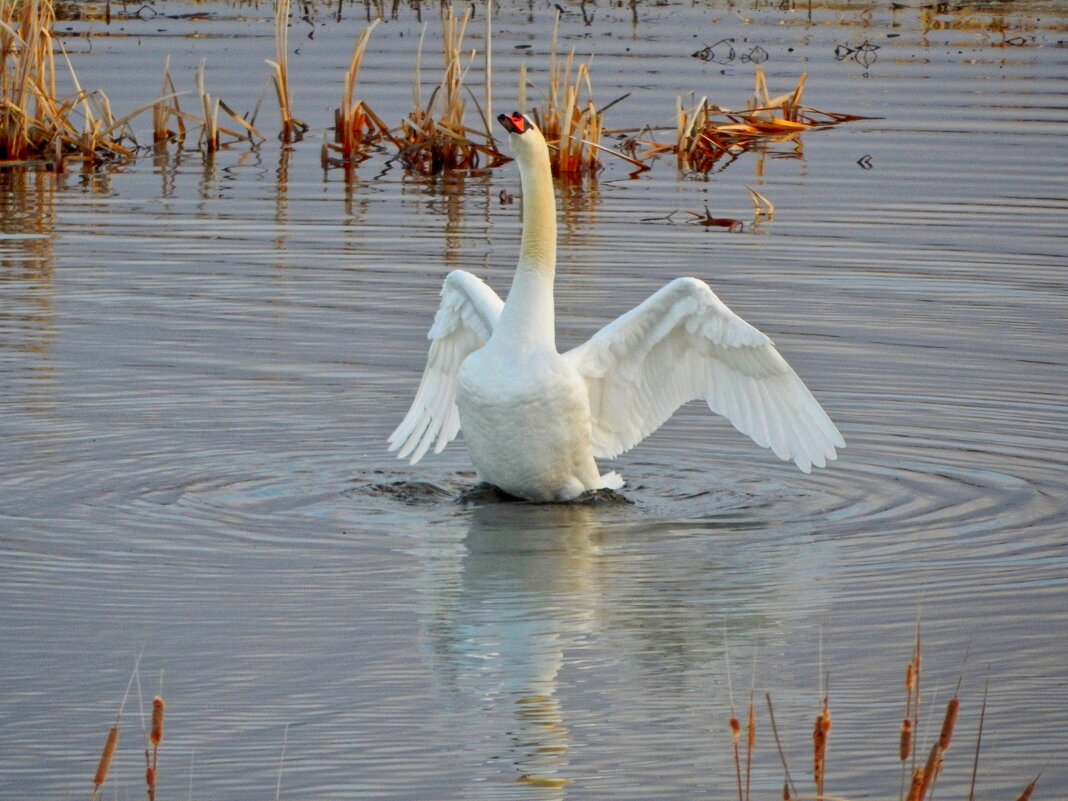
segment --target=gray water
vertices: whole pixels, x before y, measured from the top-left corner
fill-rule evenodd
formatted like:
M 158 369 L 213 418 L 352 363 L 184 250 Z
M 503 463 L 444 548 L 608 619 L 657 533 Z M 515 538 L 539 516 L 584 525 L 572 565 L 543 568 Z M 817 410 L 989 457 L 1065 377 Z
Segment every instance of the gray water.
M 290 29 L 290 75 L 307 138 L 291 147 L 237 145 L 211 159 L 192 149 L 91 172 L 0 172 L 0 799 L 83 798 L 139 652 L 143 699 L 162 689 L 168 708 L 159 798 L 256 799 L 281 798 L 468 799 L 737 798 L 728 716 L 756 697 L 759 725 L 752 797 L 781 797 L 783 776 L 762 697 L 769 692 L 797 790 L 811 793 L 811 729 L 824 685 L 833 715 L 826 791 L 855 799 L 898 796 L 897 738 L 917 611 L 923 624 L 924 743 L 931 744 L 958 679 L 963 709 L 937 795 L 966 798 L 984 689 L 988 689 L 977 797 L 1012 798 L 1041 771 L 1036 799 L 1068 796 L 1068 471 L 1067 10 L 1058 2 L 977 2 L 938 11 L 915 2 L 745 3 L 605 4 L 570 8 L 561 23 L 562 47 L 593 55 L 593 87 L 600 103 L 632 93 L 608 112 L 608 128 L 673 124 L 676 96 L 695 92 L 728 107 L 745 104 L 761 46 L 772 94 L 788 91 L 807 70 L 806 103 L 868 118 L 746 154 L 710 176 L 679 175 L 669 158 L 635 179 L 611 156 L 597 180 L 560 187 L 559 345 L 569 348 L 679 274 L 696 275 L 774 340 L 842 430 L 849 445 L 831 468 L 805 477 L 694 405 L 609 468 L 623 473 L 630 505 L 545 506 L 457 498 L 476 483 L 461 440 L 412 468 L 385 453 L 385 439 L 407 408 L 419 379 L 441 279 L 460 266 L 506 290 L 519 240 L 515 166 L 437 181 L 418 178 L 378 152 L 351 176 L 320 169 L 319 150 L 366 7 L 316 5 Z M 271 6 L 155 3 L 135 17 L 57 23 L 83 86 L 104 88 L 119 115 L 155 98 L 165 55 L 182 90 L 206 58 L 208 89 L 242 113 L 256 106 L 273 56 Z M 420 23 L 416 9 L 402 6 L 372 36 L 358 93 L 393 125 L 407 112 Z M 528 62 L 534 102 L 545 85 L 552 5 L 504 3 L 494 23 L 495 112 L 513 107 L 519 63 Z M 136 687 L 122 717 L 123 740 L 104 797 L 142 798 L 143 759 Z M 436 8 L 427 8 L 426 86 L 438 78 Z M 704 207 L 743 222 L 738 233 L 692 224 Z M 775 202 L 775 220 L 754 220 L 746 185 Z M 273 136 L 278 127 L 270 94 L 256 123 Z M 875 43 L 874 62 L 834 52 Z M 468 39 L 482 45 L 481 6 Z M 480 96 L 480 61 L 468 79 Z M 133 125 L 148 140 L 148 116 Z

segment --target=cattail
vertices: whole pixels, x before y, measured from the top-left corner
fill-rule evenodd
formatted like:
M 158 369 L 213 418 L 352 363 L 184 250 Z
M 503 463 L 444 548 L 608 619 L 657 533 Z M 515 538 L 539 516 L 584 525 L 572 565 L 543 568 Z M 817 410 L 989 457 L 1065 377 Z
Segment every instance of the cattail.
M 1027 785 L 1016 801 L 1030 801 L 1032 795 L 1035 789 L 1037 783 L 1038 777 L 1028 785 Z
M 901 725 L 900 737 L 899 756 L 902 762 L 906 761 L 911 753 L 913 724 L 911 718 L 904 718 Z
M 791 801 L 791 797 L 789 785 L 789 781 L 784 781 L 783 790 L 783 801 Z
M 748 710 L 747 733 L 747 747 L 749 752 L 752 753 L 755 747 L 756 741 L 755 707 L 751 701 Z
M 740 734 L 741 730 L 740 723 L 737 718 L 732 716 L 729 721 L 729 725 L 731 730 L 733 743 L 737 746 L 740 741 Z
M 109 731 L 101 757 L 93 781 L 95 787 L 94 794 L 106 780 L 112 759 L 117 748 L 119 737 L 119 731 L 117 726 L 113 726 Z
M 929 753 L 927 761 L 922 771 L 920 784 L 914 801 L 923 801 L 938 773 L 941 765 L 941 751 L 937 742 L 932 748 Z
M 939 738 L 938 747 L 943 751 L 947 750 L 950 744 L 954 727 L 959 709 L 959 698 L 955 696 L 948 702 L 946 713 Z
M 154 796 L 154 792 L 156 784 L 156 768 L 151 766 L 146 769 L 146 783 L 148 787 L 149 796 Z
M 159 748 L 163 735 L 163 731 L 165 703 L 161 696 L 157 695 L 153 701 L 152 726 L 151 728 L 150 741 L 154 748 Z
M 817 795 L 822 796 L 823 792 L 825 773 L 825 762 L 827 739 L 831 724 L 829 710 L 825 703 L 824 708 L 817 717 L 813 728 L 814 754 L 814 775 L 817 791 Z
M 907 797 L 907 801 L 918 801 L 920 797 L 920 791 L 923 784 L 924 772 L 924 768 L 917 768 L 913 773 L 909 792 Z
M 742 774 L 739 748 L 741 729 L 738 719 L 732 714 L 729 723 L 732 735 L 735 766 L 739 801 L 744 801 L 742 782 Z

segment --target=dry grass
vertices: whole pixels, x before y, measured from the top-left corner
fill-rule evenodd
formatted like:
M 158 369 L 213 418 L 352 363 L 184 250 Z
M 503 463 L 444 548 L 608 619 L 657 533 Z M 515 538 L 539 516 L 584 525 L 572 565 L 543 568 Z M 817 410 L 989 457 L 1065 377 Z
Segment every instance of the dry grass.
M 494 167 L 511 160 L 498 150 L 488 121 L 474 96 L 465 85 L 465 79 L 477 52 L 465 53 L 462 49 L 464 37 L 471 13 L 469 8 L 462 18 L 457 18 L 451 6 L 445 5 L 441 12 L 441 29 L 443 64 L 442 80 L 433 90 L 425 106 L 421 99 L 421 81 L 422 37 L 420 43 L 413 93 L 413 111 L 401 124 L 399 132 L 391 138 L 399 150 L 399 157 L 407 168 L 424 175 L 436 175 L 449 171 L 468 171 L 482 167 Z M 473 102 L 481 119 L 482 131 L 467 126 L 465 119 L 467 108 L 465 95 Z

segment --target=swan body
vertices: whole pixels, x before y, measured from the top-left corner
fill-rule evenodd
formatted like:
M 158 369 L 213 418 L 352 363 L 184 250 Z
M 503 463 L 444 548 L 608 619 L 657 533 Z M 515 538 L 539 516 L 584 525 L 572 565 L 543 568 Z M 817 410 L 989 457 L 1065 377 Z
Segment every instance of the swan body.
M 561 354 L 556 349 L 553 290 L 556 252 L 555 203 L 547 144 L 530 119 L 517 113 L 498 117 L 508 131 L 520 171 L 523 194 L 523 230 L 517 269 L 506 304 L 477 277 L 458 269 L 446 277 L 430 335 L 431 347 L 423 377 L 408 414 L 389 438 L 390 449 L 415 464 L 432 447 L 438 453 L 462 429 L 479 478 L 513 495 L 536 501 L 566 501 L 592 489 L 622 487 L 618 473 L 600 474 L 594 458 L 611 458 L 633 447 L 663 424 L 681 404 L 700 398 L 757 443 L 809 473 L 813 466 L 824 467 L 845 444 L 838 430 L 768 337 L 733 313 L 703 282 L 693 278 L 677 278 L 574 350 Z

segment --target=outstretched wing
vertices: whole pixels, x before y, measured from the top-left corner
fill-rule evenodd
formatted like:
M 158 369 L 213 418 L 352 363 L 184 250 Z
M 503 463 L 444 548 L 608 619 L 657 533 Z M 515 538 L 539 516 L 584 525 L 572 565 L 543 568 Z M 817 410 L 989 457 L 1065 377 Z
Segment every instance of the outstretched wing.
M 631 448 L 658 428 L 685 402 L 701 399 L 762 447 L 769 447 L 782 460 L 793 460 L 804 473 L 837 457 L 835 447 L 845 447 L 843 437 L 798 376 L 778 352 L 769 338 L 732 312 L 704 282 L 691 278 L 678 278 L 609 325 L 584 344 L 565 354 L 586 380 L 590 397 L 594 456 L 612 457 Z
M 460 428 L 459 415 L 455 402 L 457 374 L 461 364 L 470 353 L 482 347 L 490 337 L 504 305 L 496 293 L 477 277 L 464 271 L 457 270 L 448 273 L 441 291 L 441 301 L 428 337 L 432 342 L 423 376 L 412 405 L 406 416 L 389 438 L 389 451 L 399 450 L 398 458 L 409 458 L 412 464 L 418 462 L 432 445 L 437 454 L 456 436 Z

